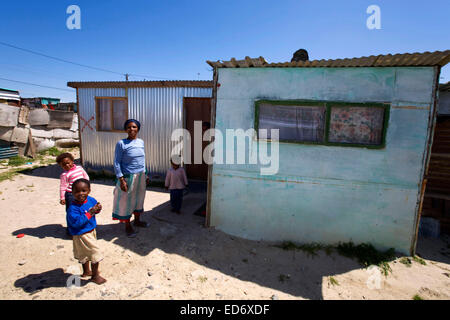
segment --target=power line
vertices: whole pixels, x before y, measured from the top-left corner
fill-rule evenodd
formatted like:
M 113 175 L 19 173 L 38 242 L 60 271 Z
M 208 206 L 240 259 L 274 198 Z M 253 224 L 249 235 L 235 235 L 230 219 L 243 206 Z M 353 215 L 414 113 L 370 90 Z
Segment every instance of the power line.
M 45 54 L 41 53 L 31 50 L 23 48 L 3 42 L 0 41 L 0 45 L 2 45 L 19 50 L 51 59 L 61 62 L 67 63 L 78 66 L 95 70 L 105 72 L 116 74 L 123 76 L 126 76 L 126 73 L 122 73 L 105 69 L 91 66 L 74 62 L 68 60 L 55 57 Z M 134 76 L 138 77 L 147 78 L 164 79 L 169 80 L 169 78 L 158 77 L 133 74 L 127 74 L 130 76 Z
M 58 90 L 66 91 L 74 93 L 73 92 L 75 91 L 71 90 L 62 88 L 60 88 L 49 86 L 37 84 L 26 82 L 14 80 L 4 78 L 0 78 L 0 80 L 3 80 L 18 83 L 35 86 L 47 88 Z

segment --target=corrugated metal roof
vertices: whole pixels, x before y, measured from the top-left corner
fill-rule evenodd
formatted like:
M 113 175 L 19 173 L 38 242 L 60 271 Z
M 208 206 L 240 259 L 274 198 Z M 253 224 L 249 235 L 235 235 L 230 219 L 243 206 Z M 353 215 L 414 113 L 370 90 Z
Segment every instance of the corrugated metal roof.
M 350 58 L 329 60 L 314 60 L 294 62 L 268 63 L 263 57 L 255 58 L 251 58 L 247 56 L 244 60 L 237 60 L 233 58 L 229 61 L 207 61 L 207 63 L 213 67 L 222 68 L 238 68 L 261 67 L 386 67 L 409 66 L 443 66 L 450 62 L 450 50 L 440 51 L 419 53 L 391 54 L 354 58 Z
M 9 100 L 15 100 L 20 101 L 20 98 L 19 91 L 12 90 L 8 89 L 0 88 L 0 99 Z
M 19 91 L 15 90 L 8 89 L 4 88 L 0 88 L 0 91 L 7 91 L 12 93 L 16 93 L 19 94 Z
M 213 87 L 213 81 L 189 80 L 174 80 L 172 81 L 104 81 L 72 82 L 68 82 L 67 86 L 74 88 L 126 88 L 155 87 L 193 87 L 206 88 Z

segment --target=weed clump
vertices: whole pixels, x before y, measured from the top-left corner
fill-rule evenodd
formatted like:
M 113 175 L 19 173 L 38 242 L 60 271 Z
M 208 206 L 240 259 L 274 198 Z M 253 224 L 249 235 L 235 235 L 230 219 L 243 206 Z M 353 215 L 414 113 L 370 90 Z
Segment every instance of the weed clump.
M 407 266 L 407 267 L 411 267 L 412 263 L 411 259 L 407 257 L 404 257 L 400 259 L 399 262 Z
M 9 157 L 8 165 L 11 166 L 15 167 L 24 165 L 29 162 L 31 160 L 25 157 L 19 156 L 15 156 L 10 158 Z
M 395 250 L 392 248 L 384 252 L 379 251 L 374 248 L 371 244 L 363 243 L 358 245 L 354 245 L 352 241 L 347 243 L 339 243 L 337 247 L 337 251 L 342 255 L 351 258 L 355 258 L 363 265 L 367 268 L 371 265 L 377 265 L 382 271 L 386 277 L 392 270 L 389 265 L 388 261 L 393 259 L 395 256 Z
M 426 265 L 426 262 L 421 258 L 417 256 L 413 256 L 413 260 L 421 264 L 422 265 Z
M 332 276 L 329 277 L 330 284 L 334 285 L 332 286 L 339 285 L 339 282 Z
M 331 254 L 332 248 L 332 246 L 325 246 L 321 244 L 317 243 L 303 244 L 296 244 L 290 241 L 285 241 L 280 244 L 275 246 L 278 247 L 284 250 L 299 250 L 304 252 L 309 256 L 313 257 L 318 255 L 318 253 L 317 252 L 321 250 L 325 250 L 328 255 Z

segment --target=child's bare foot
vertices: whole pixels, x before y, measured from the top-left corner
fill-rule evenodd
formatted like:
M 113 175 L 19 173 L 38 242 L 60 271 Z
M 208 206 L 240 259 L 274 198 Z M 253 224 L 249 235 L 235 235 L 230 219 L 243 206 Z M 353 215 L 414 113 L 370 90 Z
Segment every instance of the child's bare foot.
M 86 271 L 80 276 L 83 277 L 87 277 L 92 276 L 92 271 Z
M 88 261 L 83 264 L 82 263 L 83 273 L 81 276 L 82 277 L 92 276 L 93 273 L 92 272 L 90 266 L 90 262 Z
M 97 274 L 98 275 L 93 276 L 91 279 L 91 281 L 99 285 L 100 285 L 106 282 L 107 280 L 102 277 L 101 276 Z

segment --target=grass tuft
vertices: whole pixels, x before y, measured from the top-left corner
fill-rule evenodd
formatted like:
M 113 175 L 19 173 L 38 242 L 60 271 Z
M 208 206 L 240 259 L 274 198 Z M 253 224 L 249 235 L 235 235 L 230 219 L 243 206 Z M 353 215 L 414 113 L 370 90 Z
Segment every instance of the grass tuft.
M 42 151 L 43 156 L 44 155 L 48 155 L 51 156 L 56 157 L 65 152 L 67 152 L 61 150 L 56 147 L 52 147 L 44 151 Z
M 382 271 L 386 277 L 392 270 L 389 265 L 388 261 L 395 258 L 395 250 L 392 248 L 384 252 L 379 251 L 374 248 L 372 244 L 363 243 L 358 245 L 354 245 L 352 241 L 347 243 L 339 243 L 337 247 L 337 251 L 342 255 L 351 258 L 356 258 L 358 262 L 367 267 L 371 265 L 377 265 Z
M 330 276 L 329 279 L 330 283 L 333 285 L 339 285 L 339 283 L 334 277 Z
M 0 174 L 0 182 L 7 180 L 12 180 L 14 176 L 18 175 L 19 174 L 24 174 L 29 173 L 33 170 L 39 167 L 41 167 L 37 165 L 30 168 L 16 168 Z
M 10 158 L 9 157 L 8 166 L 11 166 L 16 167 L 24 165 L 29 162 L 31 161 L 31 160 L 25 157 L 19 156 L 15 156 Z
M 290 241 L 285 241 L 280 244 L 275 246 L 278 247 L 284 250 L 299 250 L 304 252 L 309 256 L 313 257 L 318 255 L 318 253 L 317 252 L 324 249 L 328 252 L 330 252 L 330 248 L 329 246 L 325 246 L 317 243 L 305 244 L 296 244 Z
M 415 256 L 414 255 L 413 260 L 421 264 L 422 265 L 426 265 L 426 262 L 421 258 L 417 256 Z
M 402 257 L 399 261 L 401 263 L 407 266 L 407 267 L 411 267 L 412 265 L 412 260 L 410 258 L 406 257 Z

